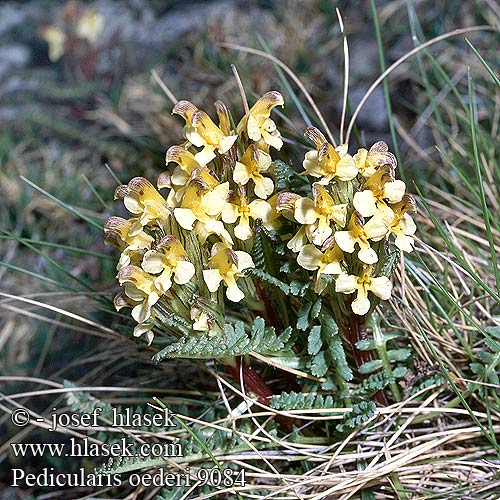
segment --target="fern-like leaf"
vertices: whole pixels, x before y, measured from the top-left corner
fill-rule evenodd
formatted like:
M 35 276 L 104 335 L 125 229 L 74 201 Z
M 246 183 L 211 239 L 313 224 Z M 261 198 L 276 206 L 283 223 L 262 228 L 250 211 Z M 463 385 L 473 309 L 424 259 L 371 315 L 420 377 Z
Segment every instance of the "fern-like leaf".
M 331 409 L 334 405 L 333 397 L 329 395 L 325 397 L 316 393 L 297 393 L 293 391 L 289 393 L 285 392 L 278 396 L 278 395 L 273 396 L 270 403 L 271 407 L 278 410 L 293 410 L 316 409 Z
M 249 335 L 245 329 L 245 324 L 238 320 L 234 325 L 225 324 L 223 337 L 209 333 L 187 336 L 168 346 L 153 356 L 153 361 L 158 362 L 167 357 L 176 358 L 210 359 L 231 356 L 239 356 L 246 355 L 253 351 L 262 354 L 275 354 L 286 349 L 292 334 L 292 330 L 290 326 L 278 335 L 272 327 L 266 327 L 263 318 L 257 317 Z
M 344 418 L 342 422 L 336 426 L 337 431 L 341 433 L 352 431 L 352 430 L 368 421 L 375 414 L 376 408 L 375 404 L 371 401 L 363 401 L 353 405 L 352 412 L 348 413 Z

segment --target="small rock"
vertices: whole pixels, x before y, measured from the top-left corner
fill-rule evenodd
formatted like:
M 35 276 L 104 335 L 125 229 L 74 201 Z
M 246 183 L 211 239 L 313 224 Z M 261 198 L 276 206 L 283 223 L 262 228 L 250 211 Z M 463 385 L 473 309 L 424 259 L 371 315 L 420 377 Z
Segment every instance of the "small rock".
M 388 122 L 387 109 L 385 103 L 384 93 L 382 87 L 378 85 L 372 93 L 362 108 L 358 116 L 357 121 L 358 127 L 365 128 L 375 131 L 385 131 L 388 126 Z M 352 108 L 354 111 L 369 88 L 366 86 L 357 86 L 351 90 L 349 96 Z

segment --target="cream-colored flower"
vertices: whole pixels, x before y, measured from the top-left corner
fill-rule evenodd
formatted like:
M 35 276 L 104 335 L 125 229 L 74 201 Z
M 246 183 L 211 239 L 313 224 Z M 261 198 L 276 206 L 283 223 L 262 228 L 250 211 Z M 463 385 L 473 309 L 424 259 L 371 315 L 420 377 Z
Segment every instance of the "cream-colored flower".
M 174 145 L 167 150 L 166 155 L 166 166 L 171 162 L 177 163 L 177 165 L 172 174 L 170 180 L 171 184 L 176 187 L 180 187 L 186 185 L 194 169 L 203 167 L 195 160 L 195 155 L 182 146 Z
M 133 220 L 128 220 L 118 217 L 110 217 L 104 222 L 105 239 L 105 243 L 109 244 L 113 244 L 119 248 L 122 252 L 117 267 L 117 269 L 132 263 L 139 265 L 142 258 L 142 251 L 150 249 L 154 239 L 143 230 L 133 236 L 129 236 L 133 224 Z
M 156 246 L 156 250 L 150 250 L 145 253 L 142 264 L 142 268 L 148 273 L 155 275 L 160 274 L 155 279 L 155 286 L 164 293 L 172 286 L 172 275 L 176 283 L 181 285 L 189 282 L 195 273 L 195 266 L 188 260 L 186 252 L 181 243 L 173 235 L 167 235 L 160 240 Z
M 227 153 L 237 139 L 237 135 L 225 135 L 223 131 L 218 127 L 204 111 L 200 110 L 193 104 L 188 101 L 180 101 L 173 107 L 173 113 L 181 115 L 186 121 L 185 133 L 186 137 L 191 143 L 197 147 L 203 147 L 203 149 L 195 155 L 195 159 L 200 165 L 205 166 L 216 156 L 215 152 L 216 150 L 221 154 Z
M 210 234 L 216 234 L 229 243 L 232 243 L 232 238 L 225 228 L 223 224 L 219 219 L 223 209 L 226 204 L 229 191 L 229 183 L 227 182 L 220 184 L 205 168 L 192 170 L 191 178 L 184 193 L 180 207 L 174 209 L 174 217 L 182 228 L 190 230 L 194 228 L 202 244 Z
M 263 176 L 262 173 L 267 171 L 271 165 L 271 159 L 270 155 L 259 149 L 254 145 L 250 145 L 242 156 L 241 161 L 236 162 L 233 173 L 233 181 L 244 186 L 251 180 L 255 183 L 254 191 L 257 196 L 262 199 L 267 199 L 272 193 L 274 189 L 274 184 L 272 179 Z
M 312 187 L 313 200 L 305 197 L 298 199 L 295 203 L 294 217 L 296 221 L 303 225 L 307 226 L 305 230 L 307 235 L 314 244 L 318 245 L 322 245 L 325 241 L 333 233 L 332 223 L 337 223 L 340 227 L 344 227 L 346 223 L 347 208 L 347 204 L 342 204 L 336 205 L 332 197 L 320 183 L 314 183 Z
M 125 295 L 137 303 L 132 310 L 132 317 L 139 323 L 144 323 L 151 315 L 151 308 L 159 299 L 163 292 L 155 286 L 155 278 L 138 267 L 130 265 L 121 268 L 118 273 L 118 279 L 121 285 L 125 283 Z
M 265 201 L 258 199 L 254 200 L 250 203 L 247 203 L 246 196 L 242 188 L 239 195 L 233 192 L 231 192 L 227 202 L 222 211 L 222 219 L 225 223 L 232 224 L 239 220 L 239 222 L 234 229 L 234 235 L 239 239 L 243 241 L 247 240 L 253 236 L 253 233 L 250 224 L 250 219 L 261 219 L 263 223 L 268 222 L 272 209 L 271 205 Z
M 279 92 L 273 91 L 265 94 L 255 103 L 249 111 L 242 119 L 237 127 L 237 134 L 245 132 L 252 141 L 258 142 L 262 140 L 268 145 L 273 147 L 278 150 L 282 148 L 283 142 L 274 122 L 270 117 L 272 109 L 278 105 L 283 106 L 285 101 Z
M 388 147 L 386 143 L 382 141 L 379 141 L 372 146 L 369 151 L 363 148 L 358 149 L 358 151 L 354 156 L 354 161 L 359 172 L 366 178 L 371 177 L 376 171 L 380 167 L 384 165 L 390 165 L 394 170 L 397 165 L 397 161 L 394 155 L 388 151 Z
M 150 322 L 147 322 L 136 325 L 133 331 L 134 338 L 135 337 L 139 337 L 145 334 L 148 342 L 148 345 L 152 345 L 151 344 L 154 338 L 154 334 L 152 330 L 154 325 Z
M 104 224 L 105 237 L 110 233 L 116 233 L 124 244 L 130 249 L 137 250 L 150 248 L 154 238 L 143 231 L 140 232 L 132 236 L 130 234 L 133 223 L 133 221 L 124 219 L 124 218 L 114 216 L 107 218 Z
M 41 29 L 41 34 L 42 38 L 47 42 L 49 51 L 49 59 L 53 62 L 58 61 L 63 55 L 65 50 L 66 34 L 60 29 L 56 27 L 52 26 L 47 26 Z
M 333 236 L 326 241 L 322 251 L 312 244 L 307 244 L 302 247 L 297 257 L 297 261 L 300 266 L 307 270 L 313 271 L 317 270 L 315 289 L 316 293 L 322 293 L 326 286 L 326 282 L 320 278 L 322 274 L 331 275 L 337 275 L 342 272 L 341 263 L 343 256 L 343 252 L 335 242 Z
M 387 214 L 377 213 L 365 223 L 363 218 L 358 212 L 354 212 L 350 220 L 346 231 L 337 231 L 334 236 L 337 243 L 344 252 L 351 253 L 355 252 L 355 245 L 358 244 L 360 249 L 357 255 L 360 260 L 367 264 L 372 264 L 378 261 L 377 253 L 372 249 L 368 240 L 379 241 L 385 237 L 388 233 L 392 217 L 387 217 Z
M 410 211 L 416 211 L 416 206 L 415 201 L 411 195 L 405 195 L 401 202 L 391 205 L 391 208 L 394 214 L 394 218 L 389 229 L 392 234 L 395 235 L 395 244 L 401 251 L 410 252 L 413 250 L 414 240 L 413 236 L 417 229 L 414 221 L 407 212 Z
M 123 293 L 118 293 L 114 298 L 114 305 L 116 310 L 119 311 L 123 308 L 133 308 L 141 303 L 143 301 L 137 301 L 133 300 Z M 133 334 L 136 338 L 146 333 L 147 338 L 149 346 L 150 345 L 154 337 L 152 330 L 154 324 L 149 320 L 144 323 L 137 324 L 134 329 Z
M 104 26 L 104 18 L 93 9 L 89 8 L 83 12 L 83 14 L 78 21 L 76 27 L 76 32 L 79 38 L 86 40 L 92 45 L 96 45 Z
M 361 316 L 367 314 L 371 306 L 368 296 L 368 292 L 371 292 L 381 299 L 386 301 L 391 297 L 392 285 L 389 279 L 385 276 L 379 277 L 371 277 L 371 266 L 368 266 L 361 276 L 349 275 L 345 272 L 340 274 L 336 280 L 335 287 L 336 292 L 348 294 L 357 292 L 356 299 L 351 302 L 352 311 L 356 314 Z
M 308 127 L 304 135 L 312 141 L 316 145 L 316 150 L 308 151 L 305 155 L 303 166 L 307 174 L 320 179 L 319 183 L 325 185 L 330 183 L 332 179 L 337 178 L 342 181 L 348 181 L 353 179 L 358 173 L 353 157 L 347 153 L 347 145 L 340 145 L 336 148 L 329 144 L 321 132 L 316 127 Z
M 203 271 L 203 276 L 206 284 L 210 292 L 216 292 L 222 281 L 227 288 L 226 293 L 227 298 L 234 302 L 239 302 L 244 298 L 244 294 L 237 285 L 237 279 L 243 276 L 243 271 L 248 268 L 253 268 L 255 266 L 251 257 L 248 253 L 241 251 L 235 251 L 230 247 L 223 243 L 215 243 L 212 248 L 211 256 L 208 262 L 209 269 Z
M 364 217 L 368 217 L 373 215 L 378 211 L 386 211 L 389 218 L 391 210 L 386 203 L 397 203 L 401 201 L 405 192 L 406 187 L 403 181 L 394 179 L 392 167 L 389 165 L 384 165 L 377 170 L 373 175 L 366 180 L 363 191 L 357 192 L 354 196 L 353 203 L 356 210 Z
M 119 186 L 115 192 L 115 198 L 123 198 L 124 204 L 128 211 L 137 216 L 134 220 L 129 232 L 129 236 L 134 236 L 140 233 L 144 227 L 155 221 L 160 227 L 165 228 L 170 212 L 166 201 L 151 183 L 147 179 L 140 177 L 135 177 L 129 182 L 127 186 Z

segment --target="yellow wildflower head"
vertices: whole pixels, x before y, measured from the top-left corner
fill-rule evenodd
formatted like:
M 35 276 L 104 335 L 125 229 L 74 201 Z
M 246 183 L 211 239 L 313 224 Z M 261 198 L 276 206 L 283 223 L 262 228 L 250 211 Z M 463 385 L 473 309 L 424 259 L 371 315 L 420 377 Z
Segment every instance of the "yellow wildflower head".
M 140 177 L 135 177 L 129 182 L 127 186 L 119 186 L 115 192 L 115 197 L 119 198 L 123 198 L 124 204 L 128 211 L 137 216 L 134 220 L 129 232 L 129 236 L 134 236 L 142 231 L 144 227 L 154 222 L 164 228 L 170 215 L 170 212 L 166 201 L 151 183 L 147 179 Z
M 389 279 L 385 276 L 379 277 L 371 277 L 372 266 L 367 266 L 361 276 L 349 275 L 346 273 L 341 273 L 336 280 L 335 287 L 336 292 L 348 294 L 356 293 L 356 298 L 352 301 L 351 306 L 353 312 L 358 315 L 365 315 L 370 310 L 371 304 L 367 294 L 371 292 L 382 300 L 387 300 L 391 297 L 392 285 Z
M 229 182 L 221 183 L 204 168 L 193 170 L 185 192 L 182 199 L 181 206 L 174 209 L 174 216 L 181 227 L 189 230 L 194 228 L 203 244 L 209 234 L 216 234 L 228 242 L 232 243 L 231 237 L 219 219 L 223 209 L 226 204 L 229 191 Z
M 321 279 L 321 274 L 332 275 L 339 275 L 342 271 L 341 264 L 343 257 L 343 252 L 335 242 L 333 237 L 329 237 L 325 242 L 321 250 L 312 244 L 307 244 L 302 247 L 297 257 L 297 261 L 300 266 L 307 270 L 313 271 L 317 270 L 315 289 L 316 293 L 322 293 L 326 286 L 326 282 Z
M 188 101 L 179 101 L 174 107 L 173 112 L 182 116 L 186 122 L 185 133 L 186 137 L 191 143 L 197 147 L 203 147 L 203 150 L 199 152 L 195 155 L 195 159 L 200 165 L 205 166 L 215 157 L 216 150 L 221 154 L 227 153 L 237 139 L 237 135 L 225 135 L 223 131 L 212 121 L 208 114 L 198 108 Z
M 308 127 L 304 135 L 312 141 L 316 145 L 316 150 L 308 151 L 303 162 L 303 166 L 307 173 L 314 177 L 321 178 L 320 183 L 325 185 L 330 183 L 332 179 L 337 178 L 342 181 L 348 181 L 353 179 L 358 173 L 354 160 L 347 152 L 347 145 L 341 145 L 336 148 L 329 144 L 321 132 L 316 127 Z
M 403 181 L 394 179 L 393 170 L 390 165 L 384 165 L 377 170 L 373 175 L 366 180 L 363 191 L 357 192 L 354 196 L 353 202 L 355 209 L 365 217 L 373 216 L 377 211 L 388 211 L 387 203 L 395 203 L 400 202 L 403 197 L 406 187 Z
M 313 196 L 312 200 L 306 197 L 298 199 L 295 203 L 294 217 L 298 223 L 308 226 L 307 230 L 313 243 L 317 245 L 322 245 L 325 241 L 333 233 L 332 222 L 337 223 L 340 227 L 344 227 L 346 223 L 347 209 L 347 204 L 340 204 L 336 205 L 332 197 L 320 183 L 314 183 L 312 191 Z
M 243 189 L 239 189 L 239 194 L 231 191 L 228 200 L 222 211 L 222 220 L 226 223 L 232 224 L 240 220 L 234 229 L 234 235 L 240 240 L 245 241 L 252 237 L 253 233 L 250 224 L 250 219 L 261 219 L 263 223 L 267 223 L 271 215 L 272 208 L 270 204 L 264 200 L 258 199 L 248 203 Z
M 363 217 L 358 212 L 354 212 L 351 217 L 346 231 L 337 231 L 334 236 L 337 243 L 342 250 L 347 253 L 353 253 L 355 250 L 355 245 L 358 244 L 360 249 L 357 255 L 359 260 L 367 264 L 372 264 L 378 261 L 377 253 L 372 249 L 368 240 L 379 241 L 387 235 L 389 230 L 388 228 L 392 218 L 383 213 L 377 213 L 365 223 Z
M 106 244 L 113 244 L 119 248 L 122 252 L 119 261 L 117 265 L 117 269 L 130 264 L 139 265 L 144 251 L 150 249 L 154 240 L 152 236 L 148 235 L 145 231 L 141 231 L 133 236 L 129 236 L 133 224 L 133 220 L 128 220 L 118 217 L 109 217 L 104 224 L 105 237 L 104 239 Z
M 107 218 L 104 224 L 105 238 L 105 242 L 110 235 L 114 243 L 116 240 L 112 234 L 112 233 L 116 234 L 123 243 L 130 249 L 138 250 L 139 249 L 149 249 L 154 240 L 153 237 L 142 231 L 132 236 L 130 234 L 132 228 L 133 222 L 120 217 L 113 216 L 108 218 Z
M 217 292 L 222 281 L 227 288 L 226 293 L 227 298 L 234 302 L 239 302 L 244 298 L 244 294 L 238 286 L 236 282 L 238 278 L 243 276 L 243 270 L 255 267 L 252 258 L 248 253 L 241 251 L 235 251 L 229 246 L 223 243 L 215 243 L 212 248 L 211 256 L 208 262 L 209 269 L 203 271 L 203 276 L 206 284 L 210 292 Z
M 386 165 L 390 165 L 394 170 L 397 165 L 397 161 L 394 155 L 388 151 L 388 147 L 386 143 L 382 141 L 378 141 L 372 146 L 369 151 L 363 148 L 358 149 L 358 151 L 354 156 L 355 163 L 358 170 L 362 175 L 363 177 L 367 178 L 373 175 L 379 167 Z
M 274 122 L 270 117 L 271 112 L 274 107 L 284 105 L 284 100 L 281 94 L 275 90 L 267 93 L 257 100 L 257 101 L 239 123 L 237 129 L 238 134 L 245 132 L 250 140 L 256 142 L 263 141 L 268 145 L 273 147 L 278 150 L 282 147 L 283 143 L 281 136 Z
M 126 296 L 137 303 L 132 310 L 132 317 L 139 323 L 144 323 L 151 315 L 151 308 L 160 298 L 162 291 L 155 286 L 155 278 L 144 271 L 140 268 L 135 266 L 130 265 L 122 267 L 118 273 L 118 279 L 121 285 L 125 283 L 125 292 Z
M 257 196 L 262 199 L 267 199 L 272 193 L 274 189 L 274 184 L 272 179 L 263 176 L 260 172 L 266 172 L 271 165 L 271 159 L 270 155 L 263 151 L 258 149 L 255 145 L 250 145 L 243 155 L 240 162 L 236 162 L 233 174 L 233 181 L 239 184 L 246 185 L 251 179 L 254 183 L 254 191 Z
M 170 177 L 170 184 L 176 186 L 184 186 L 187 182 L 193 170 L 197 168 L 201 168 L 201 165 L 195 160 L 195 155 L 182 146 L 174 145 L 167 150 L 166 155 L 166 166 L 171 162 L 177 163 L 177 166 Z
M 156 249 L 147 251 L 144 256 L 142 263 L 143 270 L 154 275 L 160 274 L 155 279 L 155 286 L 164 293 L 172 286 L 172 274 L 176 283 L 181 285 L 189 282 L 195 273 L 194 265 L 188 260 L 185 249 L 179 241 L 172 235 L 167 235 L 160 240 L 156 246 Z
M 414 198 L 406 193 L 399 203 L 394 204 L 390 206 L 394 214 L 394 217 L 389 229 L 392 234 L 395 235 L 395 244 L 401 251 L 410 252 L 413 250 L 414 240 L 413 236 L 417 230 L 415 223 L 407 211 L 416 211 L 416 206 Z

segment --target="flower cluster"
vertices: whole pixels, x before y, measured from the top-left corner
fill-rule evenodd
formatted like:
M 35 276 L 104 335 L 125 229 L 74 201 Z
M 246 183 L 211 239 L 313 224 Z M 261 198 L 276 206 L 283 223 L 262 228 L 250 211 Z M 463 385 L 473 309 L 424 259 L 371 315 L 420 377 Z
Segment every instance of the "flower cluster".
M 365 315 L 371 307 L 368 291 L 384 301 L 391 296 L 391 282 L 387 276 L 374 276 L 380 259 L 385 257 L 386 247 L 378 243 L 387 240 L 391 235 L 395 235 L 395 245 L 402 251 L 410 252 L 413 248 L 413 235 L 417 228 L 407 212 L 415 209 L 415 203 L 412 197 L 404 192 L 406 188 L 403 181 L 395 179 L 396 159 L 384 142 L 377 142 L 368 150 L 362 148 L 352 157 L 345 144 L 334 148 L 317 128 L 309 127 L 304 134 L 314 143 L 316 149 L 307 152 L 303 163 L 304 173 L 318 180 L 312 184 L 311 197 L 302 197 L 292 193 L 283 193 L 278 196 L 278 209 L 293 214 L 293 218 L 301 227 L 288 242 L 287 247 L 297 254 L 297 261 L 305 270 L 316 271 L 315 292 L 322 293 L 328 285 L 321 275 L 332 275 L 335 280 L 334 290 L 339 293 L 348 294 L 356 293 L 356 297 L 351 303 L 351 310 L 358 315 Z
M 224 295 L 231 302 L 258 308 L 258 282 L 246 272 L 255 266 L 252 256 L 257 226 L 274 232 L 302 269 L 314 272 L 314 291 L 319 294 L 330 293 L 344 298 L 354 314 L 365 315 L 373 305 L 373 296 L 385 300 L 391 295 L 391 282 L 387 276 L 377 275 L 386 256 L 385 242 L 393 235 L 397 247 L 404 251 L 412 251 L 415 226 L 408 212 L 415 209 L 414 199 L 405 192 L 404 182 L 395 179 L 396 160 L 383 142 L 376 143 L 369 151 L 361 149 L 352 157 L 346 144 L 334 148 L 317 128 L 309 127 L 304 134 L 316 147 L 306 153 L 303 163 L 304 173 L 312 179 L 309 189 L 276 193 L 275 163 L 271 155 L 282 148 L 283 140 L 271 116 L 273 108 L 285 104 L 279 92 L 267 92 L 254 104 L 235 126 L 227 107 L 220 101 L 216 102 L 217 123 L 204 111 L 187 101 L 178 101 L 172 111 L 184 120 L 184 142 L 169 148 L 166 153 L 167 171 L 159 175 L 156 187 L 141 176 L 116 189 L 115 197 L 122 200 L 131 215 L 129 219 L 110 217 L 105 223 L 105 239 L 120 249 L 121 257 L 117 266 L 119 282 L 125 290 L 115 298 L 116 308 L 131 307 L 133 317 L 138 323 L 133 334 L 145 334 L 151 343 L 153 337 L 152 328 L 173 314 L 181 315 L 196 332 L 217 330 L 216 309 L 224 309 Z
M 271 221 L 273 208 L 267 200 L 274 191 L 274 183 L 268 172 L 272 164 L 270 148 L 281 149 L 282 140 L 274 122 L 270 117 L 273 107 L 283 104 L 283 97 L 277 92 L 269 92 L 259 99 L 232 131 L 229 111 L 221 101 L 215 103 L 218 125 L 204 112 L 188 101 L 179 101 L 172 111 L 185 119 L 184 143 L 170 147 L 166 154 L 166 164 L 176 167 L 159 175 L 156 189 L 146 178 L 136 177 L 127 184 L 117 188 L 114 198 L 121 199 L 132 216 L 129 220 L 111 216 L 104 224 L 105 240 L 121 249 L 121 257 L 118 264 L 118 279 L 125 291 L 115 299 L 116 308 L 132 307 L 132 315 L 138 324 L 134 332 L 137 336 L 146 333 L 149 341 L 153 339 L 154 320 L 166 311 L 174 312 L 182 305 L 173 303 L 179 295 L 178 286 L 192 284 L 187 299 L 190 303 L 189 316 L 193 330 L 208 330 L 214 325 L 210 311 L 202 306 L 206 300 L 221 301 L 218 291 L 225 288 L 228 301 L 239 302 L 246 296 L 244 290 L 251 290 L 251 280 L 244 278 L 244 271 L 255 266 L 249 251 L 252 247 L 253 227 L 257 219 L 264 224 Z M 159 193 L 163 189 L 167 190 L 165 197 Z

